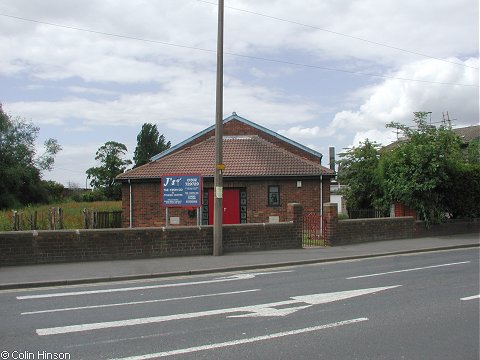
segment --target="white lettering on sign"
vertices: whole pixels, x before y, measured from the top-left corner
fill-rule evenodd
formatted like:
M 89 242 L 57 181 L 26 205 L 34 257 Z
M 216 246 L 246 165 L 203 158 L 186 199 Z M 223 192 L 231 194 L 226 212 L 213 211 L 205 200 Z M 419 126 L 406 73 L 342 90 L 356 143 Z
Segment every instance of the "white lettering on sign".
M 185 186 L 197 186 L 197 188 L 200 184 L 197 178 L 188 178 L 185 183 Z
M 200 206 L 201 202 L 201 189 L 202 183 L 201 176 L 191 175 L 170 175 L 162 178 L 163 206 L 177 206 L 181 207 Z
M 170 177 L 167 177 L 164 183 L 164 186 L 171 184 L 171 186 L 179 186 L 180 184 L 181 179 L 179 178 L 175 179 Z

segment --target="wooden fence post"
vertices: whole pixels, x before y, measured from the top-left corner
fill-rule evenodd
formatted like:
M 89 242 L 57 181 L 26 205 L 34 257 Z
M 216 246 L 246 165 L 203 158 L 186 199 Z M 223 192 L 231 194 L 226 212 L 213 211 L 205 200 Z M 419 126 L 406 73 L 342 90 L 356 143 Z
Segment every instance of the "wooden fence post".
M 29 214 L 29 217 L 27 219 L 30 225 L 30 229 L 33 230 L 37 230 L 37 210 L 34 210 L 34 212 Z
M 49 229 L 51 230 L 55 230 L 55 222 L 56 224 L 55 217 L 55 213 L 54 208 L 50 208 L 49 211 Z
M 84 208 L 83 212 L 84 216 L 84 228 L 87 229 L 94 229 L 95 227 L 95 216 L 96 218 L 95 211 L 92 211 L 94 210 Z
M 57 207 L 58 217 L 58 229 L 61 229 L 65 228 L 63 226 L 63 209 L 59 207 L 58 209 Z
M 13 214 L 12 218 L 13 226 L 12 226 L 14 231 L 19 231 L 20 227 L 20 219 L 19 215 L 17 211 L 13 210 L 12 212 Z

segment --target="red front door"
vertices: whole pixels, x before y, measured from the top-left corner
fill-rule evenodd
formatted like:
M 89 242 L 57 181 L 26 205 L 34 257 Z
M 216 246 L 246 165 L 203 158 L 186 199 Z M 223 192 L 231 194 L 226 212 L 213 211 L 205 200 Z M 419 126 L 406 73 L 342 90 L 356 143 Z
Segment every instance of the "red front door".
M 240 189 L 223 189 L 223 224 L 240 224 Z M 214 193 L 213 189 L 208 189 L 208 199 L 209 225 L 213 224 L 214 216 Z

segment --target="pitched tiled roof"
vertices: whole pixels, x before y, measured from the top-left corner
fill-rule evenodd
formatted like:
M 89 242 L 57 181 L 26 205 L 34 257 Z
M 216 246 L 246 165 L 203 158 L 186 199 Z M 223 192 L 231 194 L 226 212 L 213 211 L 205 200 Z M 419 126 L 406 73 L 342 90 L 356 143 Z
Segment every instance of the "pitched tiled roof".
M 301 176 L 334 175 L 333 171 L 319 164 L 296 155 L 257 136 L 228 136 L 223 138 L 223 162 L 226 167 L 222 175 L 229 177 Z M 118 176 L 118 180 L 135 179 L 159 178 L 165 174 L 198 173 L 205 177 L 213 177 L 215 166 L 215 138 L 211 137 L 203 142 L 159 159 L 129 171 Z
M 240 122 L 271 136 L 285 142 L 306 152 L 312 155 L 317 156 L 321 158 L 323 155 L 316 151 L 285 137 L 284 136 L 262 126 L 244 118 L 235 113 L 223 120 L 223 126 L 230 122 L 236 121 Z M 209 127 L 176 145 L 154 156 L 150 160 L 152 161 L 157 160 L 162 157 L 172 153 L 183 147 L 187 144 L 194 141 L 204 135 L 210 132 L 213 132 L 215 128 L 215 124 Z
M 475 126 L 470 126 L 466 127 L 453 129 L 454 132 L 466 143 L 467 143 L 473 140 L 477 140 L 480 139 L 480 125 L 473 125 Z

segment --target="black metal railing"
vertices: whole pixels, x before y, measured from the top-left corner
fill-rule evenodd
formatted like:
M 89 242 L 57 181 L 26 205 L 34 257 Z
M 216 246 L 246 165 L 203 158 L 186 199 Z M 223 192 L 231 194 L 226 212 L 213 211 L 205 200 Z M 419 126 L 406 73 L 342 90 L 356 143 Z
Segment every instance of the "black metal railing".
M 378 218 L 389 217 L 389 214 L 384 211 L 376 209 L 348 209 L 348 215 L 349 219 L 353 219 L 372 218 Z
M 302 241 L 303 247 L 322 246 L 326 246 L 325 239 L 325 226 L 323 218 L 320 214 L 316 213 L 305 213 L 303 219 L 303 237 Z

